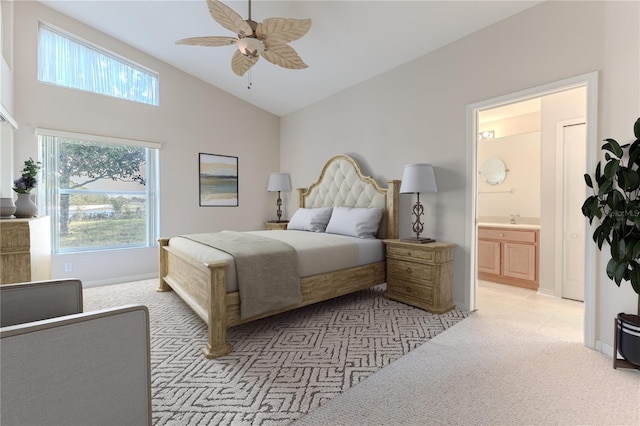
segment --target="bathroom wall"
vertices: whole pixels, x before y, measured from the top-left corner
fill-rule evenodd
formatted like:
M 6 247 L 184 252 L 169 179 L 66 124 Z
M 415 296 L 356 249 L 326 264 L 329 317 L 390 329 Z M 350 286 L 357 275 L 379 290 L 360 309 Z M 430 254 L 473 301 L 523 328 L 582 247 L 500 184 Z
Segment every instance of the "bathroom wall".
M 507 170 L 506 177 L 503 183 L 493 186 L 484 182 L 481 174 L 478 183 L 478 216 L 479 222 L 507 222 L 511 215 L 519 215 L 517 223 L 539 224 L 540 218 L 541 144 L 540 121 L 540 112 L 535 112 L 487 122 L 480 122 L 480 131 L 493 130 L 496 138 L 478 141 L 477 160 L 480 171 L 484 162 L 491 157 L 497 157 L 504 162 Z

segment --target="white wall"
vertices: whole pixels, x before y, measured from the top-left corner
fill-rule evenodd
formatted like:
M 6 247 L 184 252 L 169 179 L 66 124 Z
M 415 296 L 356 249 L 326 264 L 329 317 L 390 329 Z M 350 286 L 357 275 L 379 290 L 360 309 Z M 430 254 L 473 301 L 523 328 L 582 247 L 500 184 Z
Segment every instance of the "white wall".
M 13 197 L 12 185 L 13 169 L 13 128 L 14 120 L 13 116 L 14 102 L 13 72 L 12 68 L 13 60 L 13 45 L 12 41 L 13 27 L 13 2 L 6 0 L 0 0 L 0 112 L 8 122 L 0 123 L 0 198 L 9 198 Z
M 13 9 L 14 2 L 7 0 L 0 0 L 0 104 L 9 114 L 13 115 L 14 103 L 13 72 L 13 51 L 12 34 L 14 21 L 13 20 Z
M 540 132 L 538 131 L 479 141 L 477 147 L 478 170 L 481 170 L 484 163 L 488 158 L 498 158 L 503 161 L 507 170 L 505 179 L 500 185 L 489 185 L 479 178 L 478 183 L 477 215 L 480 222 L 492 222 L 507 223 L 511 215 L 519 215 L 518 222 L 523 223 L 539 224 L 540 214 L 540 159 L 541 141 Z
M 38 150 L 34 129 L 39 127 L 83 133 L 152 141 L 164 143 L 160 155 L 160 235 L 164 236 L 207 231 L 260 229 L 263 222 L 275 215 L 275 195 L 265 192 L 269 173 L 279 171 L 279 118 L 211 86 L 112 38 L 33 1 L 15 2 L 15 116 L 20 128 L 15 136 L 14 153 L 15 170 L 29 157 L 37 158 Z M 38 20 L 43 20 L 158 72 L 160 83 L 160 106 L 156 107 L 44 84 L 37 82 L 37 36 Z M 90 284 L 114 282 L 157 275 L 157 248 L 107 251 L 55 256 L 52 263 L 53 277 L 76 276 Z M 199 152 L 235 156 L 239 157 L 239 207 L 198 207 L 198 156 Z M 73 272 L 65 273 L 62 266 L 67 262 L 73 262 Z M 251 126 L 246 125 L 247 117 L 251 117 Z
M 434 235 L 438 239 L 455 243 L 454 300 L 463 306 L 470 301 L 470 248 L 466 242 L 470 230 L 465 218 L 471 201 L 467 199 L 467 189 L 472 183 L 468 162 L 471 154 L 467 150 L 467 105 L 595 71 L 600 71 L 599 92 L 598 138 L 631 135 L 632 124 L 640 114 L 639 58 L 640 38 L 637 24 L 640 8 L 639 2 L 546 2 L 409 63 L 285 117 L 281 121 L 281 166 L 291 172 L 294 185 L 307 183 L 326 159 L 337 153 L 351 153 L 363 161 L 365 171 L 384 180 L 401 178 L 403 165 L 414 162 L 429 162 L 434 164 L 439 193 L 426 196 L 426 233 Z M 597 340 L 610 345 L 613 340 L 612 320 L 618 311 L 635 311 L 635 297 L 627 284 L 622 291 L 610 282 L 602 267 L 607 262 L 605 254 L 594 260 L 601 265 L 598 277 Z M 402 195 L 401 217 L 410 217 L 406 195 Z M 404 236 L 410 232 L 406 221 L 401 230 Z

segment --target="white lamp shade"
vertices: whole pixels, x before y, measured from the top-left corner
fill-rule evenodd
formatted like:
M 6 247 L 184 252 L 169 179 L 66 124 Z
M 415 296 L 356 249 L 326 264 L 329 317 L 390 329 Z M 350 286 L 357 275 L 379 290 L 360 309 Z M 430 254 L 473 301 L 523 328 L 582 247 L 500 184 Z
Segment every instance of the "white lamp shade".
M 270 192 L 282 191 L 286 192 L 291 191 L 291 185 L 290 178 L 289 174 L 285 173 L 271 173 L 269 178 L 267 191 Z
M 263 42 L 255 38 L 251 37 L 240 38 L 236 43 L 236 46 L 241 53 L 248 56 L 253 54 L 253 52 L 257 52 L 255 56 L 261 55 L 264 51 L 265 46 L 264 46 Z
M 433 168 L 431 164 L 410 164 L 405 166 L 400 189 L 400 193 L 414 193 L 437 192 L 436 182 Z

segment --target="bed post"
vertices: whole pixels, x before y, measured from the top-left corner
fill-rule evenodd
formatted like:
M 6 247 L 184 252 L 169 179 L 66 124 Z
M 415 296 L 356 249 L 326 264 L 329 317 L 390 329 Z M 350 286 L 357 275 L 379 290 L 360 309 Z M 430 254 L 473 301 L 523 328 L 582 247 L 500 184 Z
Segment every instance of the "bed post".
M 156 291 L 161 292 L 171 291 L 170 285 L 167 285 L 164 279 L 168 272 L 167 259 L 167 253 L 164 247 L 168 246 L 169 242 L 169 238 L 158 238 L 159 246 L 159 286 Z
M 227 292 L 226 271 L 228 264 L 225 262 L 218 262 L 206 265 L 210 272 L 210 290 L 208 293 L 207 307 L 208 315 L 208 342 L 203 351 L 206 358 L 217 358 L 232 352 L 232 347 L 227 340 Z
M 401 180 L 391 180 L 387 182 L 386 209 L 387 219 L 386 226 L 387 224 L 386 238 L 391 239 L 395 239 L 399 238 L 399 191 Z
M 305 201 L 304 196 L 307 190 L 307 188 L 297 188 L 298 200 L 298 208 L 304 208 L 305 206 Z

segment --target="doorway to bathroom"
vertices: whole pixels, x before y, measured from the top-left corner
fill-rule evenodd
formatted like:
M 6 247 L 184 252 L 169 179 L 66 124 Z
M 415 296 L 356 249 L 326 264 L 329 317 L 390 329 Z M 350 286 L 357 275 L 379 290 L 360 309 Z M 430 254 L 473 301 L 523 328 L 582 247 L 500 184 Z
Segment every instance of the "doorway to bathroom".
M 597 143 L 595 135 L 596 89 L 597 77 L 594 73 L 469 106 L 474 177 L 472 199 L 474 215 L 471 236 L 472 257 L 470 299 L 476 307 L 483 309 L 478 289 L 479 276 L 481 285 L 497 281 L 501 285 L 490 284 L 492 297 L 501 289 L 510 290 L 507 286 L 524 288 L 541 298 L 573 299 L 566 304 L 578 303 L 581 308 L 578 317 L 582 340 L 589 347 L 595 347 L 595 319 L 593 314 L 595 306 L 594 262 L 586 261 L 595 257 L 595 251 L 588 242 L 586 220 L 581 216 L 580 207 L 587 194 L 582 175 L 587 172 L 587 164 L 594 163 Z M 485 166 L 498 163 L 503 165 L 498 181 Z M 515 241 L 499 242 L 499 234 Z M 485 274 L 492 261 L 496 269 Z M 494 228 L 495 233 L 486 233 L 487 225 Z

